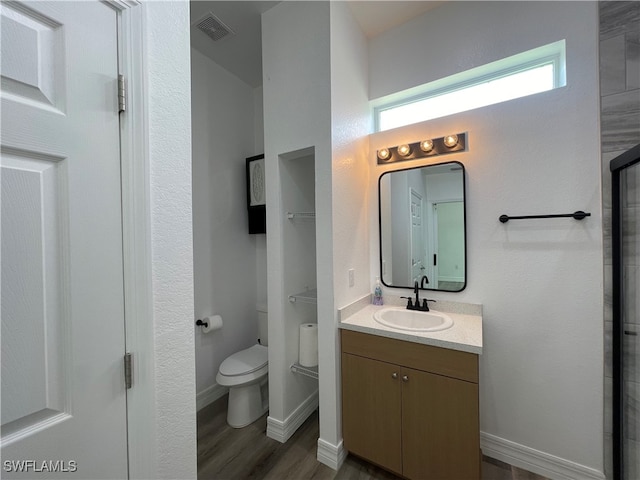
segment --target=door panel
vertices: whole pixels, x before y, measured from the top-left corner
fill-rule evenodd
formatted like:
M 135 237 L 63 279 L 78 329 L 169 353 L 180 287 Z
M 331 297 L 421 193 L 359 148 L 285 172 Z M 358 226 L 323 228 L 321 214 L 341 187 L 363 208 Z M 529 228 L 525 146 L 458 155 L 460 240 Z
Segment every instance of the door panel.
M 407 380 L 402 382 L 402 412 L 403 476 L 413 479 L 431 478 L 445 480 L 479 479 L 480 469 L 480 448 L 478 435 L 479 423 L 478 400 L 478 384 L 471 383 L 404 367 L 401 374 Z
M 342 364 L 343 434 L 345 448 L 352 453 L 367 459 L 383 467 L 400 474 L 402 473 L 401 418 L 401 392 L 398 366 L 350 354 L 342 353 Z
M 34 416 L 43 417 L 44 410 L 48 410 L 47 417 L 64 412 L 65 394 L 64 383 L 65 373 L 62 353 L 68 348 L 64 341 L 67 313 L 63 310 L 69 301 L 64 296 L 66 281 L 60 259 L 66 256 L 60 241 L 60 215 L 66 209 L 60 208 L 58 183 L 60 179 L 58 162 L 32 159 L 6 153 L 2 157 L 1 199 L 2 205 L 2 365 L 2 415 L 3 437 L 7 428 L 11 429 L 12 422 Z
M 410 204 L 411 226 L 411 244 L 410 248 L 411 256 L 411 274 L 410 285 L 413 285 L 415 281 L 419 282 L 421 278 L 425 273 L 425 259 L 426 251 L 424 239 L 423 216 L 423 200 L 421 195 L 410 187 Z
M 119 117 L 117 109 L 117 13 L 104 3 L 92 2 L 3 2 L 0 6 L 2 26 L 1 98 L 2 118 L 1 147 L 2 365 L 2 443 L 3 477 L 54 478 L 69 477 L 72 465 L 78 478 L 127 478 L 126 399 L 122 369 L 124 349 L 124 325 L 119 136 Z M 20 463 L 31 459 L 35 464 Z

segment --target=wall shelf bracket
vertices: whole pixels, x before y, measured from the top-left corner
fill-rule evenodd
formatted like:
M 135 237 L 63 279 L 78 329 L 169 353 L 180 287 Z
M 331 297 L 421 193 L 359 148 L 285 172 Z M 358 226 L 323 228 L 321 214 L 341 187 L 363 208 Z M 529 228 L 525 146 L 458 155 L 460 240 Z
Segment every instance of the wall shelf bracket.
M 302 303 L 317 304 L 317 289 L 313 288 L 315 289 L 306 290 L 306 291 L 290 295 L 288 297 L 289 302 L 293 303 L 300 302 Z
M 300 374 L 307 376 L 311 378 L 318 379 L 318 366 L 312 367 L 305 367 L 296 362 L 296 363 L 292 364 L 290 368 L 292 372 Z
M 286 214 L 287 218 L 291 220 L 296 219 L 315 219 L 316 214 L 314 213 L 316 212 L 287 212 Z

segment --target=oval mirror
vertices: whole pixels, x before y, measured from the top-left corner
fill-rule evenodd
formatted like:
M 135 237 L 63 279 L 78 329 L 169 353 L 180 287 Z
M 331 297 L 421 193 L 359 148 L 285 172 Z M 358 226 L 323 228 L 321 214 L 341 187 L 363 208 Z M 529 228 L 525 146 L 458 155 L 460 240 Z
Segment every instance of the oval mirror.
M 416 281 L 420 282 L 425 275 L 428 281 L 425 289 L 455 292 L 463 290 L 466 285 L 466 238 L 465 171 L 463 164 L 456 161 L 388 172 L 379 177 L 379 203 L 381 280 L 387 287 L 413 288 Z

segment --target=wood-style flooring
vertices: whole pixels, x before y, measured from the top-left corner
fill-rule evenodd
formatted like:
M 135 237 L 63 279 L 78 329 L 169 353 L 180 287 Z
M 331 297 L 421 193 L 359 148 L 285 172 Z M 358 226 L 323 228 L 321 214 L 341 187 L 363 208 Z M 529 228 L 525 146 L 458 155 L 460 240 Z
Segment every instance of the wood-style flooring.
M 266 436 L 266 415 L 247 427 L 240 429 L 233 429 L 226 424 L 226 413 L 227 395 L 198 412 L 198 480 L 212 479 L 223 480 L 264 479 L 281 480 L 375 480 L 401 480 L 397 476 L 350 455 L 337 472 L 322 464 L 316 460 L 317 441 L 319 435 L 317 410 L 310 416 L 287 443 L 283 444 Z M 545 480 L 544 477 L 525 471 L 496 460 L 484 457 L 482 467 L 483 480 Z

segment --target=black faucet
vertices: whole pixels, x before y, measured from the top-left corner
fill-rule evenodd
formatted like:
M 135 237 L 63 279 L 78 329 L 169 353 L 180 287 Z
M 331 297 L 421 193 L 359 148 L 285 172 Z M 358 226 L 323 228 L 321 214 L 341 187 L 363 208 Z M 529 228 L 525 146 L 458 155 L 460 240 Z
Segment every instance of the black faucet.
M 403 298 L 407 298 L 408 302 L 406 308 L 406 309 L 413 310 L 424 311 L 429 312 L 428 302 L 432 300 L 423 299 L 422 304 L 420 304 L 419 291 L 425 289 L 424 285 L 430 283 L 426 275 L 421 278 L 420 283 L 416 280 L 414 283 L 415 303 L 411 297 L 400 297 Z
M 419 306 L 420 305 L 419 298 L 419 291 L 420 289 L 424 290 L 425 288 L 425 284 L 429 285 L 429 281 L 427 275 L 423 275 L 420 281 L 420 287 L 418 287 L 418 281 L 416 280 L 414 284 L 415 302 L 415 306 Z M 424 306 L 426 310 L 424 311 L 429 311 L 428 308 L 426 298 L 423 302 L 423 306 Z

